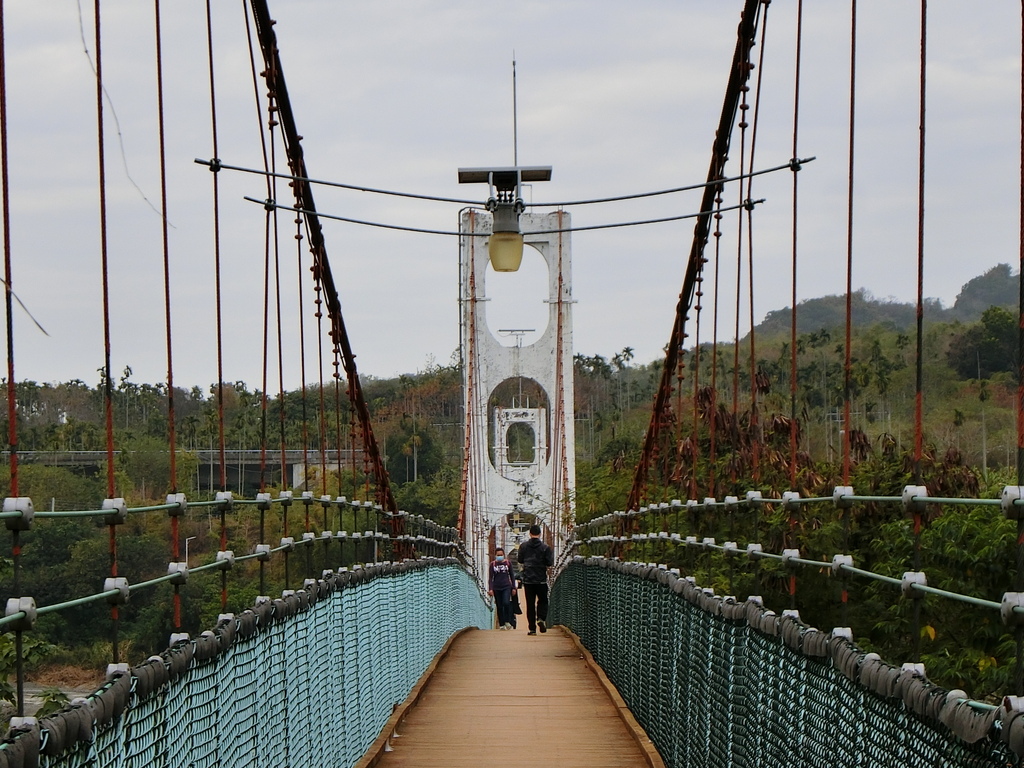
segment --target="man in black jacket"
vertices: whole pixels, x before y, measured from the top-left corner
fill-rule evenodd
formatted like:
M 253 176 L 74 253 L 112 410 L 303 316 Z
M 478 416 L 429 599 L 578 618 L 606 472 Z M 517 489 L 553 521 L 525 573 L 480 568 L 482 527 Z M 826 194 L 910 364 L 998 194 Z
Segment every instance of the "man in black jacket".
M 538 626 L 541 633 L 547 632 L 548 591 L 547 570 L 554 565 L 552 549 L 541 540 L 541 528 L 535 524 L 530 527 L 528 540 L 519 547 L 517 558 L 521 568 L 521 576 L 525 592 L 526 612 L 529 628 L 528 635 L 536 635 Z

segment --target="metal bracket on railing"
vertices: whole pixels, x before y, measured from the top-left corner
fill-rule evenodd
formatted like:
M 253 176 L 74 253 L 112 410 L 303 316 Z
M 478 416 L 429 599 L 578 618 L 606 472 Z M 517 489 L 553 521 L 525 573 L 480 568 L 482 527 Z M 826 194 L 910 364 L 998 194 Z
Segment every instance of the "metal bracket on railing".
M 1005 517 L 1008 519 L 1018 520 L 1024 517 L 1024 506 L 1020 505 L 1016 503 L 1024 496 L 1024 486 L 1005 486 L 1002 491 L 1001 496 L 1001 508 Z
M 168 562 L 167 574 L 172 577 L 169 581 L 174 585 L 183 585 L 187 582 L 189 574 L 187 564 L 183 562 Z
M 102 503 L 101 509 L 111 512 L 103 517 L 103 522 L 108 525 L 120 525 L 126 521 L 128 512 L 126 503 L 124 498 L 106 498 Z
M 904 511 L 909 514 L 922 514 L 926 511 L 928 494 L 926 486 L 919 486 L 907 485 L 903 490 L 901 498 Z
M 108 604 L 113 605 L 123 605 L 128 603 L 130 595 L 128 579 L 121 577 L 109 577 L 104 580 L 103 588 L 102 592 L 108 592 L 116 590 L 118 594 L 110 595 L 106 598 Z
M 169 517 L 177 517 L 186 513 L 188 508 L 187 499 L 185 493 L 178 493 L 168 494 L 166 497 L 166 504 L 175 506 L 169 507 L 167 511 Z
M 853 567 L 853 558 L 851 555 L 839 554 L 833 555 L 832 564 L 832 571 L 833 575 L 839 575 L 844 566 Z
M 1024 626 L 1024 613 L 1020 612 L 1014 609 L 1020 608 L 1024 609 L 1024 593 L 1016 592 L 1007 592 L 1003 594 L 1000 609 L 1000 615 L 1003 624 L 1009 626 Z
M 218 569 L 225 571 L 230 570 L 234 567 L 235 557 L 234 552 L 230 550 L 217 551 L 216 560 Z
M 837 509 L 848 509 L 852 507 L 853 503 L 850 499 L 844 498 L 854 495 L 852 486 L 835 486 L 833 493 L 833 500 L 834 504 Z
M 904 597 L 909 597 L 913 599 L 920 599 L 924 597 L 924 592 L 914 588 L 916 585 L 923 586 L 927 586 L 927 579 L 924 572 L 919 571 L 915 572 L 905 572 L 902 577 L 901 590 Z
M 33 597 L 21 597 L 9 598 L 6 603 L 5 616 L 11 616 L 21 613 L 25 615 L 11 623 L 11 628 L 15 631 L 29 631 L 34 628 L 37 617 L 36 603 Z
M 796 511 L 798 507 L 797 501 L 801 498 L 799 492 L 793 491 L 785 491 L 782 495 L 782 506 L 784 510 L 792 512 Z
M 21 516 L 5 518 L 5 524 L 7 529 L 13 531 L 26 531 L 31 529 L 34 515 L 34 508 L 33 503 L 30 497 L 6 497 L 3 502 L 3 513 L 9 513 L 18 512 Z
M 914 662 L 904 662 L 901 667 L 902 671 L 911 673 L 922 678 L 926 678 L 926 672 L 924 663 Z
M 9 725 L 8 738 L 18 733 L 28 733 L 39 728 L 37 717 L 16 717 L 11 718 Z

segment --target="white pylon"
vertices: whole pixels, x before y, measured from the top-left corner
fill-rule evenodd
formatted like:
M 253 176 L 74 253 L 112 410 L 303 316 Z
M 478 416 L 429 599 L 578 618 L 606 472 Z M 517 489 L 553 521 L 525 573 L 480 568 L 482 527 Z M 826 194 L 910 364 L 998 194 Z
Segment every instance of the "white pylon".
M 538 340 L 527 345 L 503 346 L 487 327 L 486 313 L 487 238 L 478 235 L 490 232 L 491 215 L 478 211 L 465 211 L 461 218 L 460 257 L 461 340 L 464 369 L 465 421 L 464 492 L 460 520 L 466 545 L 480 571 L 490 559 L 492 531 L 506 551 L 515 546 L 515 532 L 501 522 L 509 514 L 535 515 L 557 557 L 574 523 L 575 484 L 571 264 L 569 213 L 521 214 L 520 223 L 526 245 L 536 249 L 548 266 L 548 325 Z M 496 391 L 503 382 L 519 377 L 533 381 L 543 394 L 543 402 L 494 402 Z M 521 438 L 533 434 L 532 453 L 510 454 L 508 441 L 511 430 Z

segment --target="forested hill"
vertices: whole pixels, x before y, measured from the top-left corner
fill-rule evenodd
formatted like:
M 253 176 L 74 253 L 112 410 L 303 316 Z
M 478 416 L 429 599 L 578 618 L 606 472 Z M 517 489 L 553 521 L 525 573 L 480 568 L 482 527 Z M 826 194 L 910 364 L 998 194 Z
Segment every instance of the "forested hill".
M 938 299 L 925 299 L 925 317 L 927 321 L 958 321 L 969 324 L 979 320 L 984 310 L 994 305 L 1016 312 L 1018 304 L 1018 277 L 1007 264 L 999 264 L 983 274 L 967 282 L 962 288 L 953 306 L 945 309 Z M 915 305 L 888 299 L 877 299 L 864 289 L 860 289 L 853 295 L 851 305 L 853 324 L 862 327 L 880 325 L 888 326 L 893 330 L 905 330 L 913 326 L 915 321 Z M 831 295 L 807 300 L 798 304 L 797 319 L 797 333 L 810 333 L 823 328 L 829 329 L 845 325 L 845 295 Z M 770 311 L 756 329 L 757 333 L 773 334 L 790 331 L 791 307 Z

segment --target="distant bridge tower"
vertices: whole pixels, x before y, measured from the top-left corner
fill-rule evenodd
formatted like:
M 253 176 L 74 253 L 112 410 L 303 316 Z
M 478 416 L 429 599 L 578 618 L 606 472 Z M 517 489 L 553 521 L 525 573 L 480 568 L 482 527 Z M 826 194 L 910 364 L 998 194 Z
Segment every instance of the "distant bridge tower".
M 549 305 L 547 327 L 537 340 L 527 345 L 503 346 L 490 330 L 486 321 L 489 236 L 495 219 L 487 212 L 466 210 L 461 217 L 460 258 L 461 347 L 464 365 L 465 435 L 462 499 L 458 524 L 478 568 L 483 568 L 493 554 L 492 546 L 514 547 L 520 536 L 511 526 L 533 514 L 558 557 L 574 522 L 575 489 L 571 259 L 569 214 L 560 211 L 544 214 L 520 214 L 518 219 L 525 244 L 540 254 L 548 266 L 547 297 L 536 297 Z M 495 216 L 501 226 L 500 210 Z

